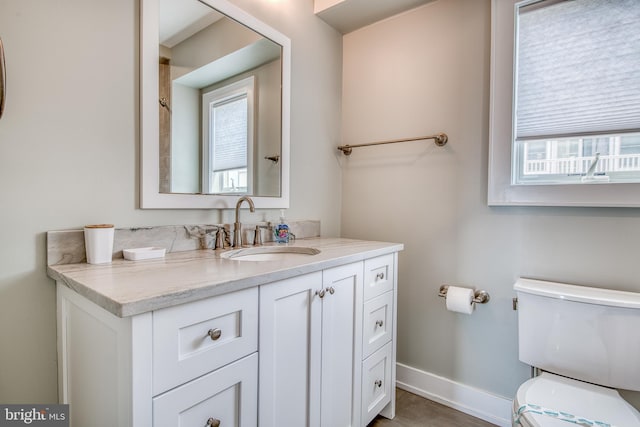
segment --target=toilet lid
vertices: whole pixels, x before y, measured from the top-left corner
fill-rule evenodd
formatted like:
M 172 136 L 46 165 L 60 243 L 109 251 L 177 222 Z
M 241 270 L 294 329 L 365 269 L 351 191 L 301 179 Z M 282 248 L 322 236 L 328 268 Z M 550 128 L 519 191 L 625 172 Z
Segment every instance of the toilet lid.
M 640 427 L 640 413 L 625 401 L 616 390 L 574 380 L 545 372 L 538 376 L 523 383 L 518 390 L 514 402 L 514 412 L 525 405 L 534 405 L 593 421 L 597 421 L 617 427 Z M 566 427 L 571 424 L 552 416 L 539 414 L 532 412 L 524 412 L 520 419 L 521 424 L 525 427 Z

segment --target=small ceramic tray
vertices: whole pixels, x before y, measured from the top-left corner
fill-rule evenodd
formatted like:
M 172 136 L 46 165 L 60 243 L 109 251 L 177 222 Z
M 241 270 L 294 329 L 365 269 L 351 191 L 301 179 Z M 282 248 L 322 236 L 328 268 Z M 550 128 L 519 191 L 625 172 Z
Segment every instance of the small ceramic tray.
M 161 258 L 165 256 L 166 250 L 165 248 L 153 247 L 146 247 L 142 248 L 124 249 L 123 251 L 123 255 L 126 260 L 133 260 L 131 261 L 150 259 L 157 258 Z

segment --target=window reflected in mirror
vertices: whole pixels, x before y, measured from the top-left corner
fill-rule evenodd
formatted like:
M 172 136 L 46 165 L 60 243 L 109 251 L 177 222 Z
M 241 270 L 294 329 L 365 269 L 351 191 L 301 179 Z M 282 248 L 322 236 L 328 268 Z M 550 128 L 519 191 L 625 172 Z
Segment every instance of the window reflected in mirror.
M 253 186 L 253 132 L 254 78 L 250 77 L 237 82 L 211 91 L 204 94 L 202 107 L 203 115 L 203 124 L 204 174 L 203 185 L 207 193 L 224 194 L 252 194 Z

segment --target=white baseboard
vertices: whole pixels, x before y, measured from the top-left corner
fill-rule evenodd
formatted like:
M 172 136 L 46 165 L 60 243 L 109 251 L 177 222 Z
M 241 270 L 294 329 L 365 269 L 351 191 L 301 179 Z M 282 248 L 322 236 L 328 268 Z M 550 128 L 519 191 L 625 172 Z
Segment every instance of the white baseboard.
M 512 400 L 489 393 L 451 380 L 443 377 L 398 363 L 397 368 L 397 387 L 473 416 L 502 427 L 511 427 L 511 420 Z

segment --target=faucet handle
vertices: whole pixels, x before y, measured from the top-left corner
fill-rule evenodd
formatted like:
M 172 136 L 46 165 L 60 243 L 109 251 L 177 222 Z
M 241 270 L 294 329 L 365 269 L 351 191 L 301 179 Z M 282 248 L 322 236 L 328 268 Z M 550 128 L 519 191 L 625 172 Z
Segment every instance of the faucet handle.
M 216 236 L 216 240 L 215 242 L 214 249 L 224 249 L 228 247 L 226 244 L 226 231 L 224 227 L 219 227 Z
M 255 229 L 254 236 L 253 245 L 256 246 L 260 246 L 264 243 L 262 241 L 261 226 L 259 225 L 257 225 Z
M 253 245 L 256 246 L 260 246 L 263 244 L 263 240 L 261 231 L 262 229 L 269 230 L 271 229 L 271 224 L 267 222 L 267 225 L 256 225 L 256 227 L 254 233 L 254 241 Z

